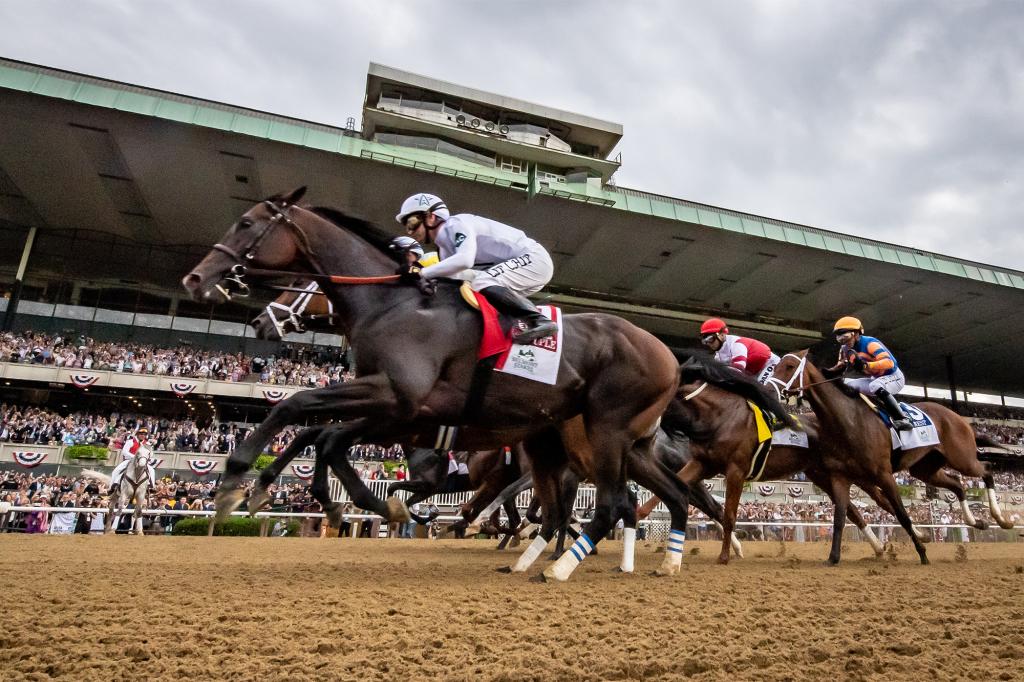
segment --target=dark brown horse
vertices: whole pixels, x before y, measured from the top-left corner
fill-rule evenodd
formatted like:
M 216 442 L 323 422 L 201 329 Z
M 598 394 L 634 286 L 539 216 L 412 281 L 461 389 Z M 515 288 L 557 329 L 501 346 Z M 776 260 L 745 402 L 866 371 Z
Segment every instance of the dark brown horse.
M 977 435 L 967 421 L 945 406 L 927 401 L 913 404 L 931 419 L 938 432 L 939 444 L 893 451 L 889 431 L 874 409 L 855 392 L 843 390 L 840 376 L 828 376 L 814 365 L 815 357 L 827 356 L 832 345 L 826 342 L 811 350 L 788 354 L 776 369 L 775 380 L 782 390 L 795 394 L 805 393 L 819 419 L 836 429 L 844 426 L 850 434 L 845 439 L 875 453 L 884 451 L 893 471 L 906 470 L 913 476 L 931 485 L 952 490 L 960 502 L 966 524 L 982 529 L 988 528 L 986 523 L 975 520 L 967 501 L 962 483 L 943 470 L 948 467 L 970 477 L 980 478 L 985 482 L 991 514 L 999 526 L 1006 529 L 1014 527 L 1003 516 L 995 496 L 994 480 L 987 464 L 978 458 L 978 445 L 994 445 L 991 440 Z
M 679 471 L 679 476 L 695 491 L 702 487 L 699 481 L 719 475 L 725 476 L 726 498 L 723 526 L 723 543 L 718 562 L 724 564 L 729 561 L 729 546 L 744 482 L 750 480 L 765 480 L 785 478 L 802 471 L 816 486 L 832 496 L 832 473 L 826 468 L 819 450 L 818 422 L 814 416 L 799 418 L 799 427 L 807 436 L 808 447 L 771 445 L 767 457 L 754 457 L 760 446 L 756 421 L 746 396 L 760 388 L 735 371 L 709 358 L 695 357 L 683 364 L 678 399 L 673 401 L 663 418 L 662 428 L 689 435 L 692 459 Z M 883 547 L 854 505 L 849 505 L 847 515 L 866 537 L 877 555 L 881 556 Z M 659 500 L 653 497 L 639 511 L 641 517 L 647 516 Z M 869 492 L 885 509 L 889 505 L 873 487 Z
M 548 450 L 527 448 L 533 464 L 548 457 L 551 448 L 563 447 L 568 458 L 590 473 L 598 489 L 595 515 L 586 528 L 587 546 L 549 568 L 547 576 L 565 581 L 592 546 L 609 532 L 616 519 L 631 512 L 625 477 L 625 457 L 635 447 L 648 452 L 658 420 L 676 390 L 678 365 L 670 352 L 657 338 L 620 318 L 597 313 L 563 317 L 564 345 L 556 384 L 548 385 L 505 374 L 489 375 L 486 390 L 472 396 L 482 322 L 460 299 L 456 283 L 441 282 L 432 298 L 411 286 L 351 286 L 352 277 L 375 282 L 391 277 L 398 263 L 388 248 L 389 234 L 333 209 L 298 207 L 304 188 L 258 203 L 238 220 L 209 254 L 182 281 L 194 300 L 224 302 L 235 289 L 247 288 L 247 280 L 302 277 L 318 281 L 336 309 L 339 330 L 348 336 L 355 355 L 357 379 L 334 386 L 298 393 L 276 405 L 266 420 L 230 455 L 218 497 L 218 513 L 228 513 L 242 502 L 241 481 L 257 455 L 281 429 L 308 416 L 327 415 L 347 423 L 345 429 L 331 430 L 331 452 L 344 453 L 353 442 L 390 439 L 387 434 L 444 425 L 470 427 L 478 440 L 464 449 L 486 449 L 539 437 L 534 443 Z M 389 507 L 377 501 L 372 508 L 390 518 Z M 402 519 L 407 512 L 401 504 L 391 507 Z

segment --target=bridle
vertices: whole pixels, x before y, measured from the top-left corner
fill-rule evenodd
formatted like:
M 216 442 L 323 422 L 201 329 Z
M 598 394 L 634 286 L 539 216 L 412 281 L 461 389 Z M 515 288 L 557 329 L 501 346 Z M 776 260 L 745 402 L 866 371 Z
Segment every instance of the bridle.
M 399 275 L 361 277 L 326 274 L 315 256 L 305 231 L 287 214 L 295 204 L 278 204 L 268 198 L 262 202 L 274 215 L 256 231 L 255 237 L 242 253 L 231 247 L 219 242 L 213 245 L 213 250 L 223 253 L 231 258 L 235 264 L 221 282 L 230 286 L 226 287 L 219 283 L 214 287 L 230 301 L 232 296 L 229 287 L 237 287 L 237 296 L 241 298 L 249 297 L 252 289 L 243 279 L 246 274 L 259 276 L 300 278 L 316 280 L 321 279 L 334 284 L 377 284 L 398 282 Z M 297 237 L 299 249 L 309 262 L 315 272 L 305 273 L 271 269 L 251 268 L 245 264 L 254 260 L 261 244 L 277 226 L 282 224 L 291 229 Z
M 235 262 L 228 275 L 222 279 L 222 283 L 236 287 L 238 297 L 243 298 L 248 297 L 252 291 L 242 278 L 248 272 L 245 264 L 254 260 L 261 244 L 280 223 L 292 229 L 299 239 L 300 249 L 319 272 L 319 267 L 315 261 L 305 232 L 289 217 L 288 212 L 293 206 L 285 204 L 280 205 L 269 199 L 262 202 L 274 215 L 256 231 L 255 237 L 242 253 L 229 246 L 219 242 L 213 245 L 213 250 L 226 254 Z M 229 301 L 231 297 L 230 290 L 219 283 L 215 286 Z
M 802 357 L 792 353 L 788 353 L 780 359 L 780 363 L 787 358 L 792 357 L 798 361 L 797 368 L 787 381 L 784 382 L 780 379 L 773 375 L 767 379 L 767 383 L 773 386 L 778 393 L 780 397 L 795 394 L 798 398 L 802 397 L 804 391 L 806 387 L 804 381 L 804 372 L 807 362 L 807 355 Z M 793 389 L 794 382 L 798 382 L 798 388 Z
M 281 338 L 288 334 L 285 325 L 290 323 L 296 333 L 303 333 L 305 329 L 303 315 L 313 297 L 320 294 L 319 285 L 315 282 L 310 282 L 288 306 L 275 300 L 265 307 L 265 312 Z M 327 319 L 331 322 L 335 316 L 331 299 L 327 299 L 328 310 Z M 274 310 L 284 311 L 285 315 L 279 318 Z

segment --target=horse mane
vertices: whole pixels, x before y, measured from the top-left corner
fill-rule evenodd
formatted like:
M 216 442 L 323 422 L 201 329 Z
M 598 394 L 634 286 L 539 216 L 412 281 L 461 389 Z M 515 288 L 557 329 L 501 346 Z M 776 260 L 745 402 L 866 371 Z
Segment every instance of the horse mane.
M 703 381 L 747 399 L 775 416 L 790 428 L 799 428 L 791 416 L 775 396 L 753 378 L 741 373 L 705 354 L 695 353 L 680 366 L 680 384 L 686 384 Z
M 404 262 L 404 255 L 390 248 L 393 236 L 366 219 L 350 215 L 336 208 L 323 206 L 308 206 L 306 209 L 329 221 L 338 227 L 354 234 L 375 247 L 398 264 Z

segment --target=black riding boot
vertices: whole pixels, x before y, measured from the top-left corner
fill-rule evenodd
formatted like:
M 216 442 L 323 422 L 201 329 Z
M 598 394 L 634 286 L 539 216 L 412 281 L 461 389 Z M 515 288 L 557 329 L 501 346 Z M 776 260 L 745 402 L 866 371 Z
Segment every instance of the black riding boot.
M 892 421 L 892 424 L 898 431 L 911 430 L 913 426 L 900 407 L 896 398 L 885 389 L 883 388 L 876 391 L 876 397 L 883 408 L 889 415 Z
M 513 340 L 517 343 L 528 343 L 534 340 L 557 334 L 558 328 L 557 324 L 542 315 L 531 301 L 507 288 L 500 286 L 491 286 L 483 289 L 478 293 L 484 294 L 499 312 L 524 322 L 527 328 L 518 332 L 513 329 Z

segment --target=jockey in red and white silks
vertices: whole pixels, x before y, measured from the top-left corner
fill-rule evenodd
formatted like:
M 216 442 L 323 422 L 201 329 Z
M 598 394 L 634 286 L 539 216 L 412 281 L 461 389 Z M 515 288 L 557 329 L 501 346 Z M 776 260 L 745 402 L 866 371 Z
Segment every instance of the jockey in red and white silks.
M 767 345 L 755 339 L 730 334 L 725 322 L 717 318 L 711 318 L 703 323 L 700 332 L 702 345 L 715 352 L 716 360 L 756 379 L 760 384 L 765 384 L 772 375 L 775 367 L 780 361 L 779 356 L 775 355 Z
M 111 475 L 111 489 L 118 487 L 133 458 L 139 455 L 150 457 L 152 451 L 149 446 L 148 435 L 148 429 L 140 428 L 132 435 L 127 437 L 121 451 L 123 461 L 115 467 Z M 150 479 L 150 485 L 155 485 L 157 480 L 152 457 L 147 466 Z

